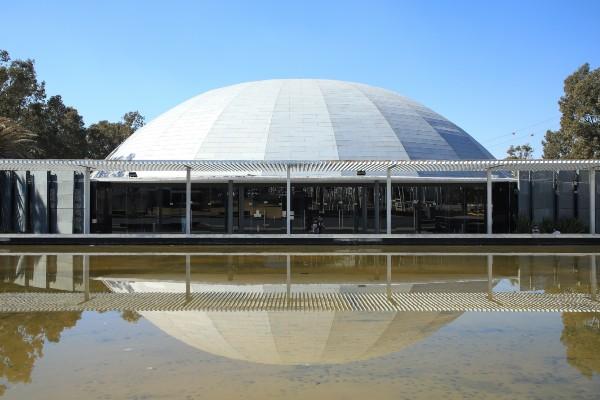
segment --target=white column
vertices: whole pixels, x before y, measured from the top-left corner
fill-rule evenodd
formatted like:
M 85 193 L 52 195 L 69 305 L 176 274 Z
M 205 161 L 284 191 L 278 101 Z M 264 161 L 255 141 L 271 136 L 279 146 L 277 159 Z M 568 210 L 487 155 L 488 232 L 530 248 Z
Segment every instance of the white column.
M 291 172 L 290 170 L 291 168 L 288 164 L 287 168 L 286 189 L 286 231 L 287 235 L 291 235 Z
M 590 201 L 590 222 L 589 220 L 590 231 L 591 235 L 596 233 L 596 177 L 596 173 L 595 169 L 591 169 L 589 173 L 589 183 L 590 191 L 589 195 Z
M 191 232 L 191 168 L 186 166 L 186 199 L 185 222 L 185 233 L 189 235 Z
M 229 180 L 228 183 L 227 207 L 227 233 L 232 235 L 233 231 L 233 225 L 234 203 L 233 199 L 234 195 L 234 187 L 233 180 Z
M 375 235 L 380 233 L 380 205 L 379 186 L 379 182 L 375 180 L 374 185 L 374 195 L 373 199 L 374 205 L 374 231 Z
M 84 189 L 83 198 L 83 234 L 90 234 L 90 222 L 91 218 L 90 211 L 90 168 L 85 168 L 84 173 L 84 186 L 83 191 Z
M 391 222 L 392 220 L 392 192 L 391 171 L 391 167 L 387 169 L 386 186 L 386 233 L 391 236 L 392 230 Z
M 492 216 L 493 212 L 492 195 L 492 172 L 489 168 L 487 171 L 487 186 L 486 207 L 487 219 L 486 223 L 487 227 L 487 234 L 492 234 L 493 220 Z

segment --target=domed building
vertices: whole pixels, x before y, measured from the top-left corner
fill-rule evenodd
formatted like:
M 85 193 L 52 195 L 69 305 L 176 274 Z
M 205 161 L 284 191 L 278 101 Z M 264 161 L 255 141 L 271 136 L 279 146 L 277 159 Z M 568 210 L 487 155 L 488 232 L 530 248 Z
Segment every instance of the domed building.
M 281 79 L 243 83 L 209 91 L 199 95 L 171 109 L 140 129 L 116 149 L 108 158 L 134 160 L 455 160 L 494 159 L 488 151 L 459 127 L 433 111 L 414 101 L 388 90 L 357 83 L 312 79 Z
M 292 171 L 290 233 L 380 233 L 386 231 L 385 208 L 385 169 L 348 170 L 322 167 L 336 161 L 365 161 L 365 165 L 393 160 L 492 160 L 493 156 L 478 142 L 455 124 L 419 103 L 388 90 L 358 83 L 313 79 L 280 79 L 244 83 L 208 91 L 184 102 L 161 115 L 137 131 L 109 155 L 108 160 L 156 160 L 213 161 L 230 167 L 191 172 L 191 233 L 286 233 L 287 202 L 285 172 L 268 166 L 273 162 L 298 162 L 299 167 Z M 414 171 L 397 169 L 390 173 L 394 176 L 393 189 L 392 233 L 436 232 L 485 233 L 485 176 L 480 172 L 446 172 Z M 96 175 L 96 190 L 101 199 L 110 199 L 110 213 L 103 212 L 108 206 L 98 208 L 94 230 L 98 232 L 180 232 L 184 229 L 185 173 L 180 171 L 135 171 Z M 321 162 L 319 171 L 301 165 Z M 232 172 L 231 165 L 242 165 Z
M 598 160 L 496 160 L 481 144 L 454 123 L 421 104 L 388 90 L 359 83 L 317 79 L 281 79 L 241 83 L 205 92 L 170 109 L 132 134 L 104 160 L 0 160 L 0 184 L 6 189 L 0 199 L 0 230 L 7 233 L 175 233 L 215 239 L 215 234 L 331 235 L 330 240 L 338 240 L 340 234 L 412 234 L 416 233 L 473 234 L 536 232 L 538 224 L 550 220 L 571 230 L 595 232 L 600 225 Z M 580 220 L 582 227 L 567 223 L 572 219 Z

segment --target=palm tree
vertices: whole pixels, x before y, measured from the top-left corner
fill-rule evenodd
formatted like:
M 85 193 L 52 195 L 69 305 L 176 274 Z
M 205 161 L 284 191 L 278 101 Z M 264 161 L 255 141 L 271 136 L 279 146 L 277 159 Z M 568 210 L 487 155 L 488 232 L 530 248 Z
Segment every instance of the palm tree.
M 11 119 L 4 117 L 0 117 L 0 158 L 27 158 L 31 153 L 35 146 L 35 141 L 36 135 L 32 133 Z

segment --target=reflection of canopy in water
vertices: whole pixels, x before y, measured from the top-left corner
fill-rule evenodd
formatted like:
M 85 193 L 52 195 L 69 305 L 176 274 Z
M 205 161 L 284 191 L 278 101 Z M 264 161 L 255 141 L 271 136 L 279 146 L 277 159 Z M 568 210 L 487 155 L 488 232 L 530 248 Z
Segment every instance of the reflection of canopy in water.
M 220 356 L 247 361 L 270 364 L 344 363 L 381 356 L 399 351 L 427 337 L 462 314 L 461 313 L 415 312 L 270 312 L 215 312 L 185 311 L 181 312 L 141 312 L 143 316 L 169 335 L 195 348 Z

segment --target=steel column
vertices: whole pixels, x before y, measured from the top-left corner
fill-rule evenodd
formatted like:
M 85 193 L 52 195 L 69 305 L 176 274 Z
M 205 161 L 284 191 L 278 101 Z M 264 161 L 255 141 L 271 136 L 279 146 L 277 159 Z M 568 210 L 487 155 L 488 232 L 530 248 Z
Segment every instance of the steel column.
M 91 205 L 90 196 L 90 168 L 85 168 L 84 172 L 83 205 L 83 234 L 90 234 L 90 224 L 91 220 L 90 209 Z
M 229 180 L 228 183 L 227 209 L 227 233 L 232 235 L 233 231 L 233 198 L 234 194 L 233 187 L 233 180 Z
M 287 168 L 286 185 L 286 234 L 289 235 L 291 234 L 291 174 L 290 167 L 288 164 Z
M 596 173 L 595 169 L 591 169 L 589 173 L 589 179 L 590 179 L 589 183 L 590 191 L 589 196 L 590 200 L 590 222 L 589 220 L 590 231 L 591 235 L 596 233 Z
M 191 168 L 186 166 L 186 196 L 185 227 L 185 233 L 189 235 L 191 232 Z
M 391 222 L 392 220 L 392 195 L 391 168 L 387 168 L 386 187 L 386 233 L 391 236 L 392 230 Z
M 363 233 L 367 233 L 368 229 L 368 210 L 367 206 L 368 200 L 368 185 L 367 187 L 366 185 L 361 188 L 362 190 L 361 208 L 362 220 L 362 227 Z
M 486 224 L 487 234 L 492 234 L 493 222 L 492 213 L 493 215 L 492 192 L 492 172 L 489 168 L 487 171 L 487 180 L 486 187 L 487 185 L 486 208 Z
M 238 233 L 244 233 L 244 216 L 245 200 L 244 187 L 242 184 L 238 184 Z
M 374 195 L 373 199 L 374 205 L 374 230 L 376 234 L 380 233 L 380 214 L 379 193 L 379 182 L 375 180 L 374 185 Z

